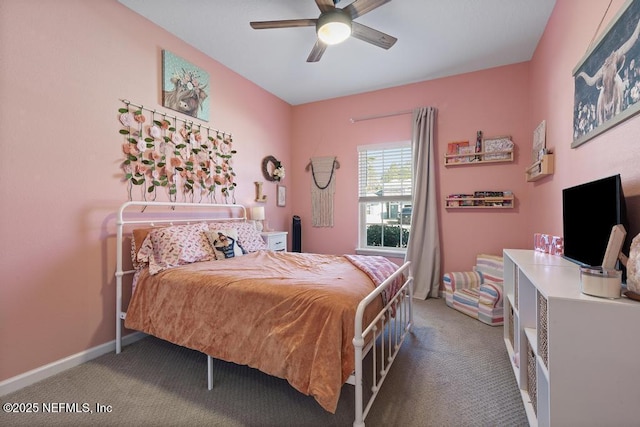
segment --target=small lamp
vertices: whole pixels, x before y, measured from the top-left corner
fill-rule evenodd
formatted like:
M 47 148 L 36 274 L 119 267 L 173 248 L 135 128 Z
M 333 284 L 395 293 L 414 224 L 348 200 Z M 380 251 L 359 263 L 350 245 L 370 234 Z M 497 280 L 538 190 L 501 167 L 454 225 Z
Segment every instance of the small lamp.
M 256 225 L 256 228 L 260 233 L 263 229 L 263 225 L 262 221 L 264 221 L 265 217 L 265 211 L 264 207 L 260 206 L 256 207 L 251 208 L 251 216 L 253 220 L 254 220 Z
M 340 43 L 350 37 L 352 31 L 351 18 L 348 14 L 340 9 L 336 9 L 329 12 L 323 13 L 319 18 L 316 25 L 316 29 L 318 37 L 321 41 L 328 45 L 332 45 Z

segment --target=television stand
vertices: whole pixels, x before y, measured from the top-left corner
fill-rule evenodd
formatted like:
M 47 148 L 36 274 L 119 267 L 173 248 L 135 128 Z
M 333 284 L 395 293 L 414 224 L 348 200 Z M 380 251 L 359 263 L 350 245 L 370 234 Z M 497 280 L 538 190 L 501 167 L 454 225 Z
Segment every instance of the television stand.
M 584 426 L 625 425 L 638 425 L 637 392 L 640 380 L 636 374 L 640 357 L 640 341 L 637 337 L 640 324 L 640 303 L 629 298 L 605 299 L 581 294 L 579 266 L 561 257 L 530 250 L 504 249 L 504 340 L 530 425 L 551 426 L 577 425 Z

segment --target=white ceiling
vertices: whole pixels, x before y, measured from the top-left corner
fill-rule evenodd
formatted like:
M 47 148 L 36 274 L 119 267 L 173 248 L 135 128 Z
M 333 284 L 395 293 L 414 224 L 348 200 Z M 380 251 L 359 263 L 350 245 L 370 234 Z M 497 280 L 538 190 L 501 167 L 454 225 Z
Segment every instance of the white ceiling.
M 319 62 L 310 64 L 306 60 L 316 40 L 315 27 L 253 30 L 249 25 L 250 21 L 308 18 L 318 18 L 320 11 L 313 0 L 118 0 L 123 4 L 249 80 L 292 105 L 300 104 L 428 80 L 530 60 L 543 32 L 556 0 L 394 0 L 356 19 L 360 23 L 396 37 L 398 41 L 391 49 L 385 50 L 354 38 L 335 46 L 329 46 Z M 336 6 L 343 8 L 352 0 L 341 0 Z

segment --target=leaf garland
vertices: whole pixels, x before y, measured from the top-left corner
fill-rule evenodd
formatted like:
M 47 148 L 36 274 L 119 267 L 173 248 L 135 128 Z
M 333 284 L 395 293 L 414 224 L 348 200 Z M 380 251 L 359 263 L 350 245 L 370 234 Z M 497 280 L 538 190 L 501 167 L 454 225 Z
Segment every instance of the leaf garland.
M 207 128 L 204 135 L 202 126 L 173 117 L 173 124 L 164 114 L 159 121 L 155 111 L 150 111 L 149 125 L 142 107 L 130 110 L 130 105 L 126 103 L 127 107 L 118 109 L 120 123 L 124 126 L 118 132 L 126 139 L 122 146 L 124 160 L 121 165 L 127 185 L 129 202 L 133 200 L 134 188 L 139 187 L 142 200 L 146 201 L 148 196 L 155 200 L 159 188 L 164 188 L 170 201 L 175 202 L 180 195 L 183 201 L 202 202 L 205 198 L 212 203 L 217 203 L 216 194 L 222 195 L 224 203 L 235 203 L 236 174 L 233 169 L 233 155 L 237 153 L 233 148 L 233 143 L 231 135 Z M 178 119 L 183 126 L 178 127 Z

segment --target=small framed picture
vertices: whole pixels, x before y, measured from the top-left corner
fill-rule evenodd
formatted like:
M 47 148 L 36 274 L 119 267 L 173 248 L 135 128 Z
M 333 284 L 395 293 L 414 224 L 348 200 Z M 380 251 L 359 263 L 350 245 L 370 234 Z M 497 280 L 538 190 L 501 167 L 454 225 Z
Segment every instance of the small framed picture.
M 546 122 L 544 119 L 536 128 L 534 131 L 533 141 L 532 158 L 532 163 L 540 161 L 546 150 Z
M 286 206 L 286 187 L 282 185 L 277 185 L 277 206 L 282 207 Z
M 459 146 L 458 154 L 471 154 L 475 153 L 475 147 L 473 146 L 461 146 L 460 148 Z M 459 157 L 459 162 L 471 162 L 474 160 L 474 156 L 469 156 L 471 157 Z

